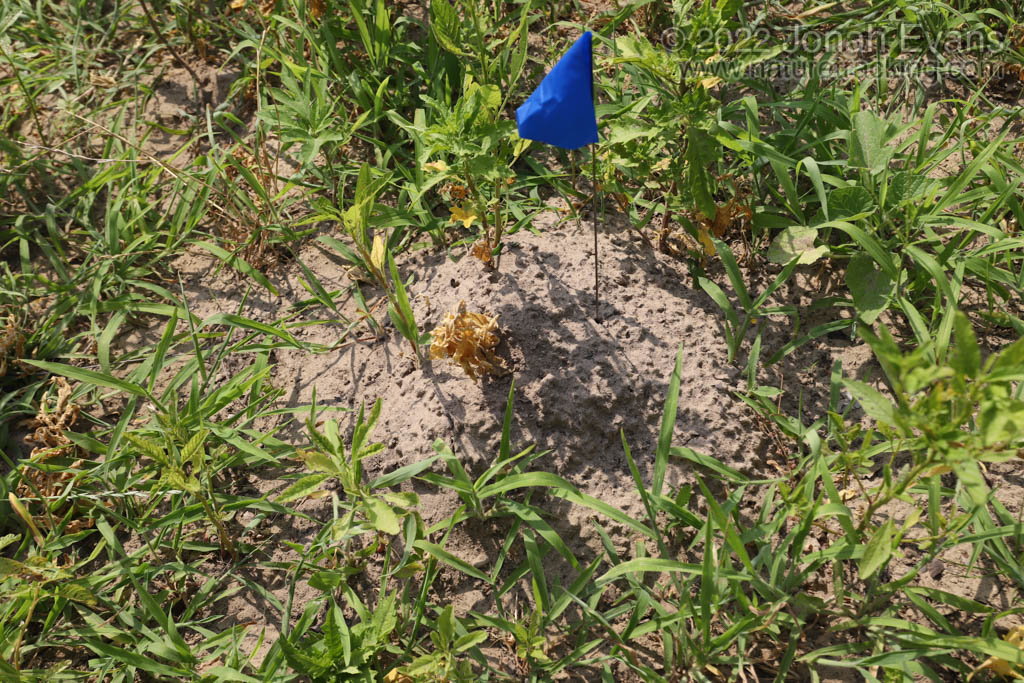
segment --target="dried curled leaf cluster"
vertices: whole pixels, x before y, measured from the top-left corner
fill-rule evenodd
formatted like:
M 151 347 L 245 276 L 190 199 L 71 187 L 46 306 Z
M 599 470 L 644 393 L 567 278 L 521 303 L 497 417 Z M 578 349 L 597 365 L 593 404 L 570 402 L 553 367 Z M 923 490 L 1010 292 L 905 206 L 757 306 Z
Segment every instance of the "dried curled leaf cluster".
M 473 244 L 470 250 L 472 256 L 485 263 L 490 263 L 492 259 L 491 249 L 485 240 L 479 240 Z
M 80 411 L 79 406 L 71 402 L 72 388 L 63 377 L 55 377 L 50 380 L 57 390 L 56 402 L 50 407 L 46 399 L 41 402 L 36 416 L 27 423 L 34 431 L 26 440 L 38 444 L 30 454 L 30 462 L 35 465 L 57 457 L 74 457 L 80 451 L 65 434 L 77 421 Z M 22 467 L 21 474 L 23 480 L 14 491 L 21 500 L 30 502 L 38 496 L 45 498 L 54 498 L 62 494 L 66 485 L 75 477 L 74 472 L 81 469 L 84 462 L 80 457 L 66 469 L 47 471 L 28 465 Z M 66 525 L 65 530 L 72 533 L 92 526 L 92 520 L 73 519 Z M 51 516 L 46 514 L 33 516 L 36 523 L 44 527 L 49 527 Z
M 322 18 L 326 12 L 326 8 L 324 0 L 310 0 L 307 4 L 307 9 L 309 13 L 313 18 L 318 19 Z
M 57 395 L 55 404 L 50 408 L 45 400 L 41 402 L 36 416 L 30 421 L 30 425 L 36 429 L 29 440 L 39 444 L 45 449 L 57 449 L 71 444 L 70 440 L 65 436 L 64 432 L 71 429 L 77 420 L 80 412 L 79 406 L 71 402 L 72 389 L 64 377 L 53 377 L 50 382 L 57 388 Z M 32 451 L 32 458 L 40 454 L 41 449 L 37 448 Z
M 442 186 L 440 190 L 441 194 L 453 201 L 464 201 L 468 196 L 468 188 L 463 185 L 451 182 L 448 182 Z
M 0 333 L 0 378 L 5 375 L 8 367 L 9 359 L 13 359 L 16 363 L 23 355 L 24 349 L 24 336 L 18 327 L 13 316 L 8 316 L 6 326 Z
M 488 373 L 498 375 L 507 374 L 508 370 L 502 360 L 496 357 L 493 351 L 499 343 L 497 332 L 497 316 L 489 317 L 481 313 L 467 312 L 465 301 L 461 301 L 456 312 L 446 314 L 444 321 L 432 333 L 433 339 L 430 350 L 431 359 L 448 358 L 459 364 L 472 380 Z
M 716 252 L 711 237 L 721 238 L 731 231 L 744 232 L 750 228 L 753 217 L 752 209 L 747 205 L 734 198 L 723 204 L 717 206 L 714 218 L 710 220 L 699 214 L 691 217 L 697 226 L 699 244 L 684 230 L 665 226 L 658 234 L 659 249 L 664 253 L 680 258 L 684 257 L 687 251 L 702 252 L 704 256 L 713 256 Z

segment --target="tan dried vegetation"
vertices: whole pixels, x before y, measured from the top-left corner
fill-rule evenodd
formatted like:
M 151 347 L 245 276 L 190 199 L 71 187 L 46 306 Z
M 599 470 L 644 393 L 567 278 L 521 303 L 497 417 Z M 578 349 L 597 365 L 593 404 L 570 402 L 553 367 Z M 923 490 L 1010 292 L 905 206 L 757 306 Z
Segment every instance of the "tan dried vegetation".
M 432 360 L 447 358 L 459 364 L 471 379 L 475 380 L 486 374 L 503 375 L 509 372 L 503 360 L 497 357 L 494 352 L 499 342 L 497 316 L 489 317 L 485 314 L 468 312 L 465 301 L 461 301 L 455 313 L 447 313 L 442 324 L 433 330 L 430 356 Z
M 84 464 L 84 460 L 80 456 L 67 468 L 50 471 L 40 466 L 57 457 L 73 457 L 81 454 L 79 448 L 65 435 L 77 422 L 81 408 L 71 401 L 73 390 L 64 377 L 53 377 L 50 382 L 56 389 L 56 399 L 43 397 L 36 416 L 26 423 L 29 428 L 34 430 L 25 440 L 38 445 L 31 452 L 28 463 L 21 470 L 22 480 L 15 491 L 16 496 L 26 502 L 38 501 L 42 504 L 59 497 Z M 73 533 L 92 526 L 92 519 L 72 519 L 65 528 L 66 533 Z M 33 514 L 33 520 L 42 527 L 50 528 L 52 516 L 45 514 Z
M 6 325 L 4 329 L 0 334 L 0 377 L 5 376 L 10 362 L 12 361 L 16 363 L 22 358 L 24 351 L 24 336 L 18 326 L 13 316 L 8 316 Z

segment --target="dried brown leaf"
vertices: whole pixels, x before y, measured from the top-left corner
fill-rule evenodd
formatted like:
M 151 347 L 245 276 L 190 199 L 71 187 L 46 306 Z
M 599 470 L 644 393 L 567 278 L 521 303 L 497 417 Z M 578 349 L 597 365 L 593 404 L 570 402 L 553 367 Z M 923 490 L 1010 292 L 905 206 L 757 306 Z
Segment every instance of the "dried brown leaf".
M 483 240 L 479 240 L 473 244 L 470 251 L 471 255 L 485 263 L 490 263 L 492 260 L 492 255 L 488 244 Z

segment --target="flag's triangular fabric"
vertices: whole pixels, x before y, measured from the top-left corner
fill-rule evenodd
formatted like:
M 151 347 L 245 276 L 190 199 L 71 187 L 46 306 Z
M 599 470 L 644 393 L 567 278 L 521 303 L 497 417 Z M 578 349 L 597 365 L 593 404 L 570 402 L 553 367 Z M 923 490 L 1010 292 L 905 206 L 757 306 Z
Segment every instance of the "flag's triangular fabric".
M 519 135 L 523 138 L 540 141 L 566 149 L 575 149 L 598 141 L 598 134 L 593 94 L 592 59 L 592 34 L 588 30 L 580 37 L 551 70 L 532 94 L 517 110 L 516 115 Z

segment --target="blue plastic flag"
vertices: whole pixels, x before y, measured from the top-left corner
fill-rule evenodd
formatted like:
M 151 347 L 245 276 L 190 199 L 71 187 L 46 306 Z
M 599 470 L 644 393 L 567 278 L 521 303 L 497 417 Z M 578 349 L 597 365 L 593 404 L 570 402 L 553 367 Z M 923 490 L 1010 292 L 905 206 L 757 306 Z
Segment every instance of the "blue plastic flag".
M 566 149 L 574 149 L 599 141 L 593 93 L 592 58 L 592 34 L 588 30 L 572 46 L 546 76 L 527 100 L 517 109 L 516 118 L 520 137 L 539 141 Z

